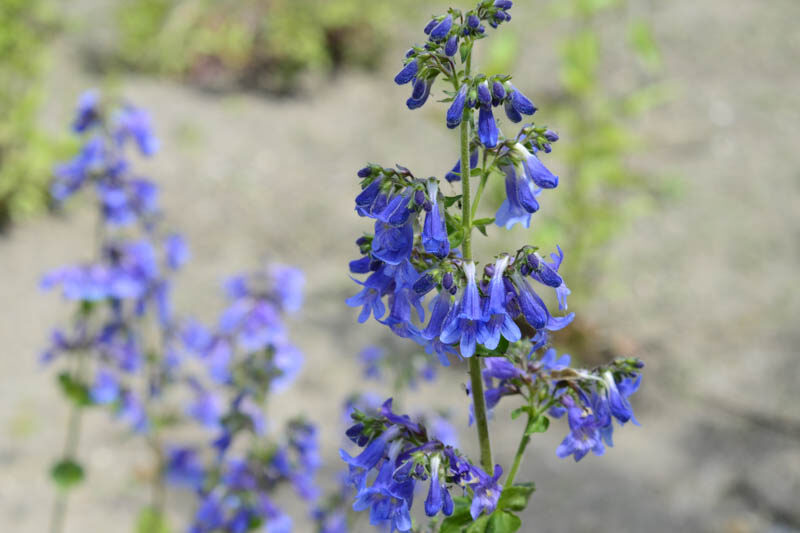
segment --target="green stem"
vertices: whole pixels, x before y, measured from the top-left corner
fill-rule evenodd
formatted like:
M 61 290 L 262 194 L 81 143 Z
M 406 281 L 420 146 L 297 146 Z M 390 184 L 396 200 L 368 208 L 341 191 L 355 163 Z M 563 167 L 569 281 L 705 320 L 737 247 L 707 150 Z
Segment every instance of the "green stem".
M 470 199 L 470 156 L 469 152 L 470 126 L 472 115 L 471 109 L 465 107 L 461 124 L 460 146 L 461 150 L 462 218 L 463 239 L 462 252 L 464 260 L 469 262 L 472 258 L 471 240 L 472 224 L 472 207 Z M 481 362 L 476 354 L 469 361 L 469 370 L 474 408 L 474 412 L 480 448 L 481 464 L 484 470 L 491 476 L 493 470 L 493 465 L 490 436 L 488 430 L 488 420 L 481 373 Z M 469 78 L 471 62 L 471 53 L 466 60 L 464 77 Z
M 528 430 L 532 424 L 534 419 L 529 413 L 528 416 L 528 420 L 522 437 L 518 446 L 512 467 L 504 484 L 507 487 L 513 486 L 513 483 L 519 469 L 526 449 L 530 441 L 530 436 Z
M 79 444 L 81 428 L 81 419 L 83 407 L 73 402 L 70 412 L 62 460 L 73 459 Z M 59 489 L 56 495 L 54 505 L 51 512 L 50 527 L 51 533 L 61 533 L 63 530 L 66 516 L 68 489 Z

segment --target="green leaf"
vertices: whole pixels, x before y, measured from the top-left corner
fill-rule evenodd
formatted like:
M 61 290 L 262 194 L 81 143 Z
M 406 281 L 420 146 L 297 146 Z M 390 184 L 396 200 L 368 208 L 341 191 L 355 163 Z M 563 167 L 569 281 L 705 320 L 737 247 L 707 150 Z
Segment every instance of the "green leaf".
M 51 469 L 50 473 L 53 480 L 61 489 L 68 490 L 81 482 L 85 476 L 82 466 L 72 459 L 63 459 L 55 464 Z
M 92 405 L 89 389 L 86 385 L 76 380 L 67 372 L 63 372 L 58 375 L 58 381 L 63 393 L 77 405 L 82 407 Z
M 528 414 L 531 410 L 531 407 L 526 405 L 527 406 L 522 406 L 512 411 L 511 416 L 512 420 L 516 419 L 522 414 L 528 412 Z
M 483 174 L 483 170 L 480 168 L 476 167 L 470 171 L 470 175 L 473 176 L 480 176 Z
M 171 533 L 166 515 L 162 512 L 151 507 L 146 507 L 140 511 L 135 528 L 136 533 Z
M 505 354 L 508 350 L 510 342 L 505 337 L 501 337 L 500 341 L 496 349 L 496 351 Z
M 530 435 L 536 433 L 542 433 L 546 432 L 549 427 L 549 419 L 545 416 L 542 415 L 531 421 L 526 429 L 525 435 Z
M 461 194 L 454 196 L 446 196 L 444 199 L 444 204 L 446 208 L 448 208 L 455 204 L 457 202 L 461 200 L 462 196 Z
M 466 62 L 466 59 L 470 52 L 472 48 L 472 43 L 467 40 L 462 42 L 460 49 L 460 55 L 462 64 Z
M 657 71 L 661 66 L 661 54 L 650 25 L 645 20 L 638 20 L 631 23 L 628 32 L 629 43 L 639 58 L 651 72 Z
M 488 531 L 487 527 L 490 521 L 490 516 L 483 515 L 473 522 L 466 528 L 465 533 L 484 533 Z
M 489 217 L 491 218 L 485 218 L 477 219 L 473 220 L 473 225 L 478 226 L 483 226 L 488 225 L 494 223 L 495 219 L 494 217 Z
M 522 511 L 527 507 L 530 497 L 535 490 L 534 483 L 524 483 L 509 487 L 505 487 L 498 502 L 497 509 L 507 509 L 515 511 Z
M 454 511 L 452 515 L 444 520 L 443 521 L 439 530 L 439 533 L 461 533 L 464 527 L 468 525 L 472 522 L 472 518 L 470 514 L 470 500 L 465 497 L 454 498 Z
M 487 533 L 513 533 L 519 530 L 521 526 L 521 519 L 515 515 L 505 511 L 496 511 L 491 516 L 487 527 L 483 530 Z

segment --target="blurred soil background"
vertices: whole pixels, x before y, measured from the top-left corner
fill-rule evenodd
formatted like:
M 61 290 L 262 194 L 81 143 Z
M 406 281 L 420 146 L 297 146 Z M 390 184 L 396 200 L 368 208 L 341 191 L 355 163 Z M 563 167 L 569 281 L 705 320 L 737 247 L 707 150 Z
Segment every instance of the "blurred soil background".
M 662 101 L 632 122 L 631 138 L 642 146 L 624 159 L 627 166 L 670 186 L 636 210 L 626 226 L 598 250 L 589 298 L 581 298 L 575 284 L 571 309 L 578 314 L 589 364 L 617 355 L 642 357 L 648 368 L 634 406 L 642 427 L 625 426 L 604 457 L 587 456 L 579 465 L 555 457 L 555 448 L 567 430 L 560 421 L 532 445 L 518 479 L 535 481 L 538 487 L 524 520 L 529 532 L 609 532 L 678 531 L 747 533 L 800 531 L 800 410 L 796 401 L 800 374 L 797 285 L 800 280 L 800 31 L 800 4 L 795 0 L 674 0 L 670 2 L 631 1 L 623 16 L 599 14 L 592 24 L 607 46 L 599 74 L 603 84 L 624 94 L 639 75 L 624 50 L 631 13 L 649 20 L 660 51 L 658 85 Z M 326 464 L 320 476 L 333 479 L 339 468 L 341 401 L 351 389 L 365 386 L 354 354 L 383 335 L 376 325 L 359 326 L 343 300 L 356 290 L 345 269 L 357 250 L 352 241 L 369 226 L 351 210 L 358 185 L 355 172 L 366 161 L 407 166 L 419 174 L 443 175 L 457 159 L 456 134 L 443 128 L 443 108 L 435 103 L 410 113 L 403 104 L 408 89 L 391 83 L 409 41 L 421 41 L 421 29 L 435 7 L 416 5 L 390 34 L 363 41 L 383 48 L 386 55 L 366 60 L 371 72 L 354 61 L 337 64 L 331 73 L 301 70 L 291 81 L 292 90 L 213 75 L 209 83 L 186 83 L 186 74 L 136 72 L 127 68 L 109 68 L 101 51 L 113 45 L 116 2 L 71 1 L 49 51 L 38 115 L 42 131 L 57 138 L 68 126 L 77 96 L 88 87 L 108 87 L 151 112 L 162 145 L 158 156 L 138 167 L 162 186 L 161 200 L 170 225 L 187 235 L 193 258 L 175 289 L 179 309 L 210 321 L 222 306 L 222 278 L 270 259 L 300 266 L 308 275 L 307 305 L 293 326 L 308 363 L 297 384 L 270 406 L 270 415 L 279 421 L 304 408 L 321 425 Z M 45 471 L 60 451 L 67 412 L 50 372 L 36 363 L 52 326 L 61 320 L 68 307 L 36 289 L 42 272 L 90 255 L 93 220 L 80 208 L 63 213 L 22 218 L 0 238 L 0 519 L 0 531 L 43 532 L 53 493 Z M 98 412 L 89 414 L 81 452 L 90 477 L 72 496 L 67 532 L 128 532 L 148 493 L 140 482 L 146 462 L 122 427 Z M 570 148 L 571 132 L 559 125 L 558 103 L 566 98 L 559 76 L 559 44 L 576 29 L 574 19 L 557 18 L 542 2 L 518 2 L 512 11 L 515 83 L 541 107 L 535 118 L 562 135 L 549 162 L 565 186 L 542 196 L 542 212 L 569 208 L 570 162 L 557 154 Z M 448 407 L 468 451 L 474 435 L 466 427 L 468 399 L 454 392 L 466 378 L 465 367 L 456 367 L 403 398 L 409 409 Z M 493 418 L 496 454 L 508 463 L 522 429 L 501 407 Z M 572 224 L 571 232 L 593 231 L 590 218 Z M 187 511 L 191 498 L 177 493 L 169 497 Z M 537 243 L 537 214 L 530 233 L 513 233 Z M 547 238 L 560 243 L 559 227 L 549 226 Z M 627 210 L 613 195 L 605 208 Z

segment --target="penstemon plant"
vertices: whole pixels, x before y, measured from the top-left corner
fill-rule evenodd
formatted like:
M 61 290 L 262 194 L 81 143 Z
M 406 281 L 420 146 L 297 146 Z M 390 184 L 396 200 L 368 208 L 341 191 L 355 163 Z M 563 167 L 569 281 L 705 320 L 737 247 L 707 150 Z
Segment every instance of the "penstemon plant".
M 62 532 L 68 491 L 84 479 L 84 470 L 78 458 L 83 410 L 91 406 L 106 406 L 143 439 L 153 456 L 153 496 L 149 513 L 159 515 L 163 512 L 164 492 L 162 423 L 163 394 L 166 388 L 175 382 L 176 324 L 172 310 L 170 276 L 181 268 L 188 258 L 188 250 L 182 236 L 164 232 L 161 226 L 157 187 L 152 181 L 139 177 L 132 171 L 129 150 L 132 144 L 143 156 L 151 156 L 158 150 L 158 143 L 151 130 L 149 114 L 128 104 L 111 113 L 103 107 L 98 91 L 90 91 L 81 96 L 72 130 L 84 138 L 84 145 L 74 159 L 57 167 L 50 194 L 61 205 L 85 188 L 94 187 L 98 217 L 94 257 L 84 263 L 55 270 L 43 277 L 42 286 L 47 289 L 60 287 L 65 298 L 76 305 L 70 326 L 53 330 L 50 347 L 43 354 L 44 362 L 60 363 L 59 385 L 71 403 L 67 434 L 62 455 L 50 472 L 59 489 L 51 516 L 51 532 Z
M 63 453 L 50 472 L 59 489 L 52 513 L 50 531 L 63 532 L 69 491 L 85 478 L 79 456 L 82 413 L 88 408 L 102 406 L 127 423 L 151 454 L 152 501 L 139 516 L 137 531 L 151 533 L 171 532 L 167 522 L 167 488 L 189 488 L 197 495 L 197 506 L 188 522 L 191 533 L 240 532 L 262 529 L 275 533 L 292 531 L 292 520 L 274 501 L 274 493 L 287 484 L 315 511 L 318 492 L 315 475 L 321 463 L 316 427 L 301 416 L 290 419 L 280 434 L 271 433 L 266 414 L 268 399 L 290 387 L 303 365 L 303 354 L 290 342 L 284 316 L 298 311 L 303 303 L 304 275 L 294 268 L 276 263 L 256 272 L 232 277 L 225 286 L 231 304 L 222 312 L 216 327 L 210 330 L 197 321 L 176 316 L 171 305 L 171 278 L 188 261 L 188 248 L 182 236 L 164 231 L 156 184 L 134 173 L 128 151 L 133 144 L 143 156 L 152 156 L 158 148 L 147 113 L 128 104 L 110 113 L 94 90 L 83 94 L 72 129 L 85 140 L 80 153 L 71 161 L 57 167 L 51 194 L 62 204 L 82 190 L 94 187 L 98 217 L 95 258 L 79 265 L 60 268 L 44 276 L 44 288 L 61 287 L 64 297 L 76 305 L 70 327 L 55 329 L 42 361 L 62 367 L 57 379 L 71 407 Z M 202 446 L 184 439 L 185 430 L 212 436 Z
M 358 171 L 362 189 L 355 199 L 357 214 L 374 220 L 374 232 L 356 240 L 362 257 L 349 263 L 352 274 L 366 274 L 361 291 L 347 300 L 348 305 L 362 308 L 358 320 L 364 323 L 371 315 L 400 337 L 415 341 L 447 367 L 453 358 L 468 360 L 471 416 L 477 430 L 480 458 L 474 463 L 462 452 L 434 437 L 422 423 L 394 411 L 391 397 L 374 413 L 355 410 L 346 436 L 364 450 L 354 456 L 342 450 L 354 496 L 353 510 L 369 511 L 370 523 L 402 531 L 477 532 L 514 532 L 522 526 L 518 513 L 526 509 L 534 484 L 514 483 L 532 434 L 548 430 L 550 419 L 566 417 L 569 431 L 555 453 L 561 458 L 572 456 L 578 461 L 591 451 L 600 456 L 612 443 L 613 419 L 622 425 L 635 420 L 628 398 L 640 387 L 642 362 L 624 358 L 593 369 L 571 369 L 569 355 L 559 356 L 549 342 L 549 333 L 570 325 L 575 313 L 566 314 L 569 290 L 558 271 L 565 256 L 560 248 L 546 259 L 530 244 L 510 253 L 499 253 L 480 270 L 473 256 L 473 229 L 486 235 L 491 224 L 509 229 L 518 223 L 528 229 L 542 191 L 557 188 L 558 178 L 540 161 L 559 137 L 548 128 L 526 122 L 512 138 L 502 134 L 492 111 L 502 105 L 510 123 L 519 123 L 536 112 L 536 106 L 512 84 L 510 75 L 485 76 L 472 70 L 474 44 L 487 36 L 485 24 L 495 28 L 510 20 L 510 0 L 483 0 L 466 13 L 452 8 L 431 20 L 424 29 L 428 42 L 410 49 L 395 82 L 413 86 L 407 105 L 412 111 L 425 105 L 438 78 L 446 85 L 446 126 L 460 131 L 460 158 L 444 179 L 418 177 L 405 167 L 386 168 L 372 163 Z M 493 460 L 488 414 L 507 395 L 520 401 L 511 418 L 527 417 L 515 456 L 508 470 Z M 492 177 L 504 177 L 507 197 L 492 218 L 479 218 L 483 190 Z M 411 511 L 416 483 L 429 483 L 423 509 L 431 523 L 414 526 Z M 551 310 L 529 282 L 554 290 L 558 310 Z M 445 194 L 446 183 L 460 183 L 458 194 Z

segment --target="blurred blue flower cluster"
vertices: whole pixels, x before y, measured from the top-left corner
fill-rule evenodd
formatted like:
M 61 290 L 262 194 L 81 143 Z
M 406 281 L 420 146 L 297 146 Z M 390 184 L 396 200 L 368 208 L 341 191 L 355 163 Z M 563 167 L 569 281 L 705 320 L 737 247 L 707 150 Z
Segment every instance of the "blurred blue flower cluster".
M 72 322 L 54 330 L 42 361 L 60 365 L 59 384 L 73 404 L 63 458 L 53 467 L 53 477 L 64 488 L 81 481 L 84 472 L 77 459 L 81 409 L 94 405 L 106 406 L 143 438 L 154 459 L 152 478 L 155 497 L 146 515 L 158 525 L 165 521 L 163 494 L 167 485 L 188 488 L 198 496 L 190 530 L 196 533 L 216 531 L 245 532 L 262 526 L 273 532 L 291 531 L 291 519 L 272 498 L 278 487 L 288 483 L 312 510 L 319 495 L 315 477 L 321 462 L 316 426 L 301 418 L 291 419 L 282 432 L 270 431 L 265 410 L 270 397 L 289 388 L 303 366 L 302 352 L 292 343 L 283 317 L 302 308 L 305 277 L 297 268 L 279 264 L 228 279 L 224 287 L 230 302 L 213 328 L 175 314 L 171 300 L 172 277 L 189 260 L 189 250 L 181 235 L 165 231 L 155 183 L 134 173 L 130 148 L 148 158 L 159 148 L 146 112 L 128 104 L 109 111 L 96 91 L 88 91 L 80 99 L 72 129 L 85 140 L 76 158 L 57 167 L 51 192 L 61 205 L 84 189 L 93 189 L 98 217 L 96 258 L 57 269 L 42 277 L 43 288 L 58 289 L 76 308 Z M 194 424 L 208 433 L 203 445 L 188 443 L 175 430 Z M 60 495 L 53 516 L 53 531 L 63 526 L 64 492 Z

